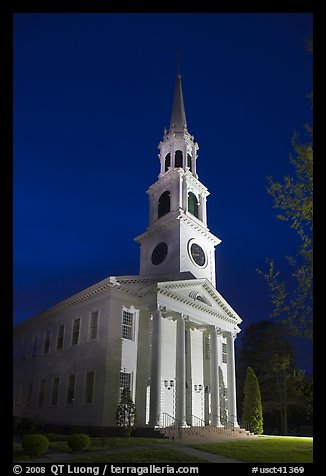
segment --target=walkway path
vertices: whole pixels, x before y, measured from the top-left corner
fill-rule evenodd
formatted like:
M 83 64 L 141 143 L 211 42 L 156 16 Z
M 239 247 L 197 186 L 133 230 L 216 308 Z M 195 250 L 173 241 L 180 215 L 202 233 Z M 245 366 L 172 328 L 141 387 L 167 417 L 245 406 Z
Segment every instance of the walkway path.
M 212 463 L 242 463 L 242 461 L 237 460 L 226 457 L 225 456 L 211 453 L 188 446 L 183 443 L 174 443 L 170 445 L 176 450 L 202 459 Z M 208 443 L 212 443 L 211 439 Z M 207 442 L 202 442 L 203 445 Z M 198 445 L 198 441 L 192 443 L 197 443 Z
M 109 449 L 105 449 L 96 451 L 96 454 L 111 454 L 124 453 L 138 448 L 140 449 L 157 448 L 172 449 L 191 456 L 194 456 L 211 463 L 242 463 L 242 461 L 235 460 L 221 455 L 214 454 L 188 446 L 190 444 L 198 444 L 198 441 L 194 442 L 187 442 L 187 444 L 179 442 L 174 442 L 162 444 L 156 444 L 136 446 L 130 448 L 124 447 Z M 34 463 L 55 463 L 58 461 L 62 462 L 67 461 L 67 464 L 72 458 L 72 454 L 60 452 L 50 449 L 45 456 L 30 460 L 27 462 Z M 209 442 L 212 443 L 211 439 L 208 441 L 200 441 L 204 444 Z M 19 463 L 19 461 L 15 461 L 15 463 Z M 76 453 L 73 457 L 77 456 Z

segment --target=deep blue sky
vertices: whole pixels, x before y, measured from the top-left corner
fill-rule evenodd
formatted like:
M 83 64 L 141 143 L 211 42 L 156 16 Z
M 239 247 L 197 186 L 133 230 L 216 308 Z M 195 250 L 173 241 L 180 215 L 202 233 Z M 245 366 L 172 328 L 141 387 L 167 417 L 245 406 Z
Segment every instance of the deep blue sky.
M 294 255 L 298 240 L 287 224 L 278 220 L 270 198 L 266 192 L 266 175 L 279 179 L 293 170 L 289 162 L 292 134 L 311 119 L 310 101 L 306 97 L 312 89 L 312 58 L 305 50 L 305 41 L 312 37 L 312 15 L 308 13 L 242 13 L 64 14 L 14 14 L 14 322 L 18 323 L 108 276 L 139 274 L 139 247 L 132 239 L 143 232 L 148 224 L 148 203 L 146 190 L 157 178 L 159 172 L 158 143 L 162 139 L 164 127 L 169 125 L 176 74 L 176 48 L 181 49 L 181 71 L 188 128 L 199 144 L 198 177 L 211 192 L 207 204 L 209 229 L 223 241 L 217 248 L 217 288 L 243 320 L 243 327 L 269 317 L 270 305 L 265 283 L 255 270 L 264 267 L 266 257 L 274 257 L 281 270 L 286 273 L 284 255 Z

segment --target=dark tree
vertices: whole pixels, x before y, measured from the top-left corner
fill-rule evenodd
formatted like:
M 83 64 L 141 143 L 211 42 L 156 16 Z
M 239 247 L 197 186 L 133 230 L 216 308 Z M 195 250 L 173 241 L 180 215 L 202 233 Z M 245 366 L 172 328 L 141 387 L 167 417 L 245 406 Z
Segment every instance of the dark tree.
M 252 432 L 256 434 L 263 434 L 263 418 L 261 396 L 260 392 L 259 383 L 254 371 L 251 367 L 248 367 L 245 380 L 244 391 L 243 410 L 242 423 L 244 427 L 249 429 Z
M 294 352 L 284 325 L 270 321 L 262 321 L 251 325 L 243 331 L 241 347 L 237 358 L 238 366 L 238 386 L 239 402 L 244 397 L 244 384 L 247 368 L 252 367 L 259 381 L 264 415 L 264 425 L 267 432 L 276 431 L 277 433 L 288 434 L 288 422 L 291 422 L 292 427 L 297 426 L 298 416 L 303 415 L 308 419 L 312 412 L 311 384 L 303 372 L 295 368 L 294 357 Z
M 290 162 L 293 167 L 293 173 L 284 177 L 282 182 L 274 180 L 272 177 L 268 177 L 268 185 L 267 192 L 273 199 L 273 207 L 279 210 L 278 218 L 288 223 L 291 228 L 300 236 L 300 243 L 295 256 L 286 257 L 291 270 L 291 279 L 283 280 L 279 272 L 275 267 L 274 259 L 267 259 L 268 268 L 265 272 L 257 271 L 265 277 L 273 307 L 272 316 L 286 323 L 291 332 L 296 335 L 303 335 L 310 339 L 312 338 L 313 300 L 313 174 L 313 156 L 312 127 L 306 123 L 305 128 L 306 137 L 304 141 L 300 140 L 299 134 L 295 132 L 292 139 L 292 145 L 294 153 L 290 155 Z M 306 49 L 312 54 L 312 41 L 308 41 Z M 309 96 L 312 103 L 312 94 Z

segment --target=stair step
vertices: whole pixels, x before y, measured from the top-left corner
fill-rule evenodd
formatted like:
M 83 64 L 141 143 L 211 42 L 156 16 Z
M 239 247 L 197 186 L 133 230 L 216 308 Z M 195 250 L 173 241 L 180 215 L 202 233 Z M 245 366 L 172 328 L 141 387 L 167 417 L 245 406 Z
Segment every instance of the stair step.
M 219 437 L 224 438 L 233 438 L 235 437 L 246 438 L 254 435 L 248 431 L 242 428 L 231 428 L 207 426 L 201 426 L 180 428 L 171 426 L 172 427 L 158 428 L 154 430 L 165 438 L 182 440 L 207 439 Z

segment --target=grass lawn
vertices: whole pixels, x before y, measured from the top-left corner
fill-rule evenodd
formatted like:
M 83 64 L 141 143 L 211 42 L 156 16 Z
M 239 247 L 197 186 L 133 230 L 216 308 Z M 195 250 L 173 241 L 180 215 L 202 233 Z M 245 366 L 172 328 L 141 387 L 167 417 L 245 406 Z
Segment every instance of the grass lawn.
M 95 451 L 109 449 L 126 448 L 130 448 L 142 446 L 162 444 L 169 443 L 169 440 L 165 439 L 153 438 L 138 438 L 110 437 L 105 438 L 91 438 L 91 446 L 87 450 L 87 452 L 91 451 Z M 64 440 L 50 441 L 49 448 L 56 451 L 66 453 L 71 453 L 71 450 L 65 438 Z
M 313 463 L 313 438 L 305 437 L 266 436 L 245 440 L 226 441 L 218 443 L 201 444 L 197 445 L 191 445 L 195 448 L 203 450 L 215 454 L 219 454 L 245 462 L 260 463 Z
M 187 463 L 196 463 L 207 462 L 196 457 L 176 451 L 169 445 L 170 441 L 165 439 L 151 438 L 123 438 L 119 437 L 109 438 L 92 438 L 90 448 L 82 452 L 72 452 L 66 440 L 67 436 L 50 438 L 50 448 L 52 456 L 48 453 L 40 457 L 44 462 L 67 463 Z M 312 463 L 313 457 L 313 438 L 270 436 L 265 436 L 249 439 L 224 441 L 219 443 L 199 444 L 192 446 L 210 453 L 218 454 L 245 462 L 258 463 Z M 20 444 L 14 443 L 14 461 L 34 461 L 25 455 Z M 118 450 L 114 453 L 107 454 L 105 450 Z

